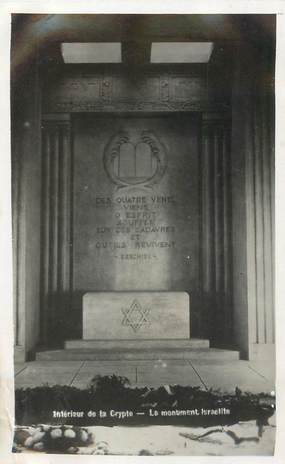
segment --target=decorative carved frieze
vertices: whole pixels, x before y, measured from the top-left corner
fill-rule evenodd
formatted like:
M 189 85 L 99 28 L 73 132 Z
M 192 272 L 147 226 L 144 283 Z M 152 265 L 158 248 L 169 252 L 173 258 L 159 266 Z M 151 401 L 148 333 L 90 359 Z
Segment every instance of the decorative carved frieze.
M 68 112 L 91 112 L 154 111 L 205 111 L 210 110 L 207 99 L 206 73 L 194 74 L 183 72 L 172 74 L 168 72 L 147 72 L 128 74 L 107 74 L 102 72 L 91 75 L 70 75 L 61 77 L 51 85 L 48 82 L 43 91 L 43 107 L 45 113 Z

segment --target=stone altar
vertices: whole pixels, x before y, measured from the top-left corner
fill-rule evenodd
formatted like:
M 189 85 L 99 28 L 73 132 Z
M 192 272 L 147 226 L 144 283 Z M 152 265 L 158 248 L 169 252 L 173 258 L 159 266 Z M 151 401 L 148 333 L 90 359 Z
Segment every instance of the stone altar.
M 185 292 L 92 292 L 86 293 L 83 297 L 83 340 L 105 340 L 158 339 L 190 339 L 190 306 L 189 295 Z

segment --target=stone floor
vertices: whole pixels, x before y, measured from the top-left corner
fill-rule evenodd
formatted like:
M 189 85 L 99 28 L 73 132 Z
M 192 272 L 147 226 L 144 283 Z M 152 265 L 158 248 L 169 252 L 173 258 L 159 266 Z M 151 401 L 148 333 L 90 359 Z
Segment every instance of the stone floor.
M 15 364 L 15 388 L 39 386 L 45 384 L 54 385 L 54 384 L 74 386 L 80 388 L 85 388 L 94 375 L 109 375 L 114 374 L 127 377 L 133 386 L 156 386 L 171 384 L 198 386 L 205 389 L 219 389 L 224 392 L 233 392 L 237 386 L 242 390 L 254 393 L 265 392 L 269 393 L 275 390 L 275 370 L 272 362 L 227 361 L 187 360 L 161 360 L 156 361 L 147 360 L 117 361 L 35 361 Z

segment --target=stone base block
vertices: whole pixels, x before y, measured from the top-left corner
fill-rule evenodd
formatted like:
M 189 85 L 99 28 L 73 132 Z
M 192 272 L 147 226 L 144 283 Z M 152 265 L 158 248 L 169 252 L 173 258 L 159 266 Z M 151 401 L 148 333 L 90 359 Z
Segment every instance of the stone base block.
M 98 292 L 85 294 L 83 298 L 83 340 L 112 340 L 165 339 L 190 339 L 190 310 L 189 295 L 185 292 Z

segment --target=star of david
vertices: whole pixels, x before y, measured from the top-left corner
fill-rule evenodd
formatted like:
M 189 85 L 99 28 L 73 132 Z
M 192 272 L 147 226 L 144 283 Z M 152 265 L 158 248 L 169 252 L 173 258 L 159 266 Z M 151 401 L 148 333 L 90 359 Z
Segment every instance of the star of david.
M 148 319 L 148 315 L 150 311 L 150 307 L 143 307 L 137 299 L 134 299 L 129 308 L 122 308 L 122 313 L 123 311 L 124 317 L 122 323 L 122 325 L 127 326 L 129 326 L 136 332 L 140 329 L 142 325 L 145 325 L 151 323 Z

